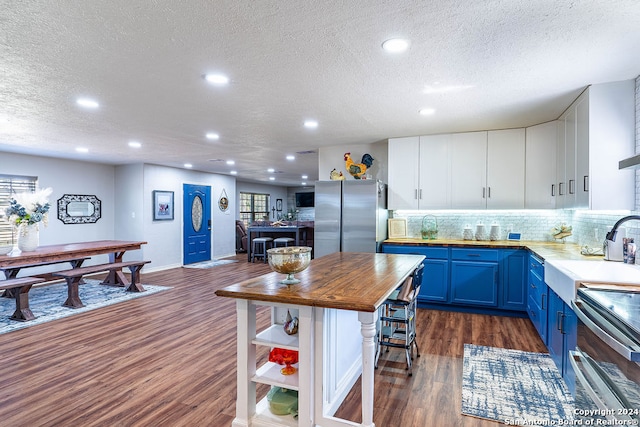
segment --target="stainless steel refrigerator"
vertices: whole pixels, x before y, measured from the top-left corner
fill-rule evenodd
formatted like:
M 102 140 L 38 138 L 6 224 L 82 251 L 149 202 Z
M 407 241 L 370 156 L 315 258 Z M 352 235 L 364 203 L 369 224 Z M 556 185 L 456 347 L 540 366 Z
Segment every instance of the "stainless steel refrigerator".
M 346 180 L 344 181 L 317 181 L 315 185 L 314 257 L 317 258 L 335 252 L 378 252 L 381 244 L 387 237 L 387 185 L 379 181 L 369 180 Z

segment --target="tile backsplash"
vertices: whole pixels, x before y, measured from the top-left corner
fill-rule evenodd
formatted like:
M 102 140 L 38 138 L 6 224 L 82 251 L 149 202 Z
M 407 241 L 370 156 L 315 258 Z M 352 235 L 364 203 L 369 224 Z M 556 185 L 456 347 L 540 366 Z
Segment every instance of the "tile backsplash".
M 439 210 L 418 212 L 402 211 L 393 211 L 393 218 L 407 218 L 407 234 L 412 237 L 421 237 L 422 222 L 425 215 L 431 215 L 436 218 L 438 226 L 438 238 L 451 239 L 462 239 L 463 230 L 468 223 L 475 232 L 476 224 L 482 222 L 488 230 L 493 223 L 501 226 L 501 239 L 506 239 L 507 232 L 513 231 L 522 233 L 522 240 L 545 241 L 554 241 L 550 230 L 555 226 L 562 224 L 571 225 L 573 234 L 565 239 L 569 242 L 596 247 L 601 246 L 606 234 L 617 220 L 635 212 L 609 212 L 582 210 L 531 210 L 509 211 L 450 211 Z M 640 221 L 630 221 L 622 225 L 627 229 L 627 236 L 634 237 L 639 241 L 640 229 Z

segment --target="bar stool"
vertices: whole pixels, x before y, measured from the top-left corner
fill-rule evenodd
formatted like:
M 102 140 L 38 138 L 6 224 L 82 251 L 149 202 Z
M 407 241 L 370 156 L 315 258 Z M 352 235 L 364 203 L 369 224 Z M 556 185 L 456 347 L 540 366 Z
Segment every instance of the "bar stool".
M 255 258 L 263 258 L 264 263 L 268 262 L 267 261 L 267 253 L 268 245 L 270 245 L 274 238 L 268 237 L 259 237 L 253 239 L 252 242 L 251 263 L 252 261 L 253 263 Z
M 282 237 L 274 239 L 274 248 L 279 246 L 280 245 L 284 247 L 288 247 L 289 245 L 295 241 L 295 239 L 287 237 Z
M 403 283 L 403 285 L 393 292 L 385 302 L 379 308 L 380 315 L 377 326 L 378 336 L 374 366 L 377 370 L 378 363 L 382 348 L 385 347 L 388 353 L 390 347 L 405 349 L 408 374 L 412 377 L 413 351 L 415 347 L 416 357 L 420 357 L 419 349 L 416 340 L 416 321 L 417 297 L 420 291 L 424 267 L 422 263 Z

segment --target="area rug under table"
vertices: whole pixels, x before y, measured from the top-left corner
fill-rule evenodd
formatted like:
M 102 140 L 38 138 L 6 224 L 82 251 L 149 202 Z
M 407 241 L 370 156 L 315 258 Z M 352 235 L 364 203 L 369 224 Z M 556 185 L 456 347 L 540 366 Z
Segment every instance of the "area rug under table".
M 462 398 L 462 413 L 466 415 L 498 421 L 505 424 L 530 425 L 537 421 L 569 421 L 574 419 L 574 401 L 554 363 L 548 354 L 527 352 L 466 344 L 464 348 Z
M 216 266 L 228 264 L 237 262 L 237 260 L 210 260 L 208 261 L 204 261 L 192 264 L 188 264 L 183 266 L 186 268 L 195 268 L 204 269 L 211 268 Z
M 79 295 L 85 307 L 74 309 L 62 306 L 67 297 L 67 283 L 57 283 L 50 285 L 33 287 L 29 292 L 29 305 L 36 319 L 25 322 L 16 321 L 9 319 L 15 310 L 15 299 L 0 297 L 0 334 L 20 329 L 65 317 L 74 315 L 125 301 L 150 295 L 172 288 L 168 287 L 143 284 L 145 292 L 128 292 L 122 287 L 100 285 L 100 280 L 84 279 L 86 283 L 79 286 Z

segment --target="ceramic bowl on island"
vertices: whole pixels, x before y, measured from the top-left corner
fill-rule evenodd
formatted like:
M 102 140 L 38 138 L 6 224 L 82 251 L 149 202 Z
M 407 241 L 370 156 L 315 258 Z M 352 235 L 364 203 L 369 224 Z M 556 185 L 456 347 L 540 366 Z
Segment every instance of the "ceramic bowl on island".
M 279 273 L 287 274 L 287 278 L 279 282 L 289 285 L 300 283 L 299 279 L 294 278 L 294 274 L 303 271 L 310 265 L 312 247 L 295 246 L 285 247 L 275 248 L 267 250 L 268 258 L 268 262 L 272 270 Z

